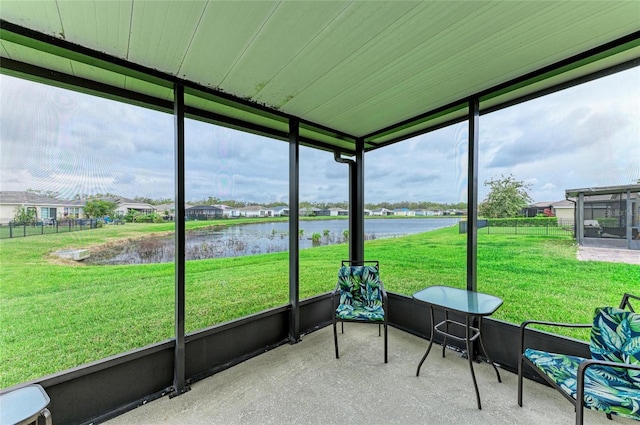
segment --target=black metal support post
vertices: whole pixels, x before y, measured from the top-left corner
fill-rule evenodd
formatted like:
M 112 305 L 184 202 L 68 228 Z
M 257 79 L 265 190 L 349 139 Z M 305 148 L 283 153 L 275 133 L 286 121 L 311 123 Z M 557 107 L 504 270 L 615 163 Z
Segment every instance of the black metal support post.
M 631 191 L 627 189 L 626 194 L 626 202 L 625 221 L 625 225 L 626 231 L 625 236 L 627 243 L 627 249 L 632 249 L 632 235 L 633 215 L 632 204 Z
M 350 260 L 355 261 L 365 261 L 364 248 L 364 139 L 356 139 L 355 162 L 349 169 L 349 210 L 349 228 Z
M 578 197 L 575 209 L 575 229 L 576 235 L 575 235 L 578 245 L 583 245 L 584 241 L 584 194 L 579 192 Z
M 477 240 L 478 218 L 478 151 L 479 129 L 479 98 L 472 98 L 469 102 L 469 124 L 468 147 L 468 197 L 467 206 L 468 210 L 467 227 L 467 290 L 473 291 L 477 291 Z
M 185 383 L 186 372 L 185 367 L 185 159 L 184 136 L 184 87 L 176 82 L 174 86 L 174 100 L 175 160 L 175 268 L 175 338 L 174 389 L 171 396 L 179 395 L 189 390 Z
M 292 119 L 289 123 L 289 301 L 291 306 L 291 310 L 289 324 L 289 339 L 290 343 L 297 343 L 300 339 L 299 295 L 299 182 L 299 122 Z

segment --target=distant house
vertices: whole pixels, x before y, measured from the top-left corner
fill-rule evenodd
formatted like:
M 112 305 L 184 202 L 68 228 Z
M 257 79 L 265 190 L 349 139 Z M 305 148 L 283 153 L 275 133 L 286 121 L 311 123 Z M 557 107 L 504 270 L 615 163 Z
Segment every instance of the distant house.
M 299 215 L 302 216 L 316 216 L 317 214 L 320 210 L 319 208 L 311 207 L 307 207 L 303 208 L 300 208 L 299 211 Z
M 162 216 L 168 216 L 172 218 L 172 220 L 175 215 L 175 203 L 169 203 L 165 204 L 157 205 L 154 207 L 156 208 L 156 212 Z M 185 203 L 185 210 L 192 207 L 192 205 L 188 204 Z
M 406 217 L 410 216 L 414 216 L 416 215 L 415 211 L 408 208 L 397 208 L 393 210 L 393 215 L 396 216 L 404 216 Z
M 415 215 L 418 216 L 434 216 L 438 215 L 436 211 L 424 209 L 417 209 L 419 210 L 415 210 Z
M 372 215 L 375 216 L 386 216 L 393 215 L 393 211 L 385 208 L 382 208 L 378 209 L 372 210 Z
M 117 198 L 100 198 L 103 200 L 113 202 L 117 204 L 117 207 L 115 211 L 116 215 L 123 216 L 128 214 L 131 212 L 143 214 L 148 214 L 156 212 L 156 207 L 148 203 L 136 201 L 128 198 L 121 197 Z
M 242 216 L 241 212 L 239 208 L 231 207 L 227 205 L 223 204 L 216 204 L 212 206 L 222 209 L 223 213 L 222 213 L 224 218 L 238 218 Z
M 185 218 L 189 220 L 207 220 L 218 219 L 223 218 L 223 211 L 221 208 L 211 205 L 198 205 L 185 209 Z
M 250 206 L 244 207 L 239 209 L 240 215 L 243 217 L 268 217 L 273 215 L 273 212 L 267 208 L 262 206 L 252 205 L 254 206 Z
M 331 207 L 333 208 L 322 209 L 317 211 L 316 214 L 318 216 L 347 216 L 349 215 L 349 211 L 347 209 L 335 207 Z
M 17 211 L 21 208 L 33 211 L 37 220 L 49 220 L 69 218 L 81 218 L 83 214 L 83 207 L 85 202 L 80 200 L 63 200 L 39 195 L 35 193 L 24 191 L 0 191 L 0 223 L 8 223 L 14 219 Z
M 273 208 L 273 215 L 277 217 L 285 216 L 289 216 L 289 207 L 287 206 L 278 206 Z

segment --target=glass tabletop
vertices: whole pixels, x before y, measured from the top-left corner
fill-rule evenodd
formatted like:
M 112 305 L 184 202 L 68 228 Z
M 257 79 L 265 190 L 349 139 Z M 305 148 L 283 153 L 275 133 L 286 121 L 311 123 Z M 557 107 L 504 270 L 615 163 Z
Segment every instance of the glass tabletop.
M 494 296 L 482 293 L 444 286 L 432 286 L 413 294 L 413 298 L 419 301 L 442 307 L 448 310 L 456 311 L 477 316 L 488 316 L 494 313 L 502 304 L 503 300 Z
M 19 423 L 27 419 L 35 417 L 49 404 L 50 400 L 44 389 L 40 385 L 34 384 L 4 394 L 0 396 L 0 425 Z

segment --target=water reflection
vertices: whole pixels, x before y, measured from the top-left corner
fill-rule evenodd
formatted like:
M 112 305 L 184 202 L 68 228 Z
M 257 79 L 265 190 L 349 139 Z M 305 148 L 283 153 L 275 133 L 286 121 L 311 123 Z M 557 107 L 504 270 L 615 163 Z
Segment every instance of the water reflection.
M 202 228 L 185 233 L 186 260 L 243 256 L 287 251 L 289 245 L 288 222 L 267 222 L 263 223 Z M 143 264 L 169 262 L 174 261 L 174 235 L 152 236 L 142 239 L 128 241 L 96 250 L 85 262 L 93 264 Z M 369 219 L 365 221 L 365 240 L 394 237 L 424 232 L 454 225 L 458 222 L 459 218 L 440 218 L 438 219 Z M 301 249 L 348 242 L 348 220 L 316 220 L 300 222 L 299 245 Z

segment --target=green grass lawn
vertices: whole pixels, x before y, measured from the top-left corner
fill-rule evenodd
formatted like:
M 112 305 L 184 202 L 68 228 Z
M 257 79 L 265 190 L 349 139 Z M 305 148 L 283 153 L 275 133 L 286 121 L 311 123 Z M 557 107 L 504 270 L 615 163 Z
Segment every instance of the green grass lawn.
M 112 266 L 90 266 L 57 260 L 51 253 L 59 249 L 89 247 L 124 239 L 142 237 L 151 232 L 172 232 L 174 223 L 110 226 L 88 231 L 0 240 L 0 388 L 171 338 L 173 334 L 174 302 L 174 264 Z M 493 317 L 516 323 L 528 318 L 589 322 L 595 305 L 617 305 L 622 293 L 640 289 L 640 266 L 577 261 L 573 242 L 565 237 L 548 238 L 536 236 L 478 235 L 478 290 L 502 297 L 505 303 Z M 186 327 L 188 332 L 288 303 L 288 252 L 233 258 L 188 261 L 186 269 Z M 388 291 L 409 295 L 427 286 L 442 284 L 464 288 L 466 284 L 466 238 L 454 227 L 406 237 L 367 241 L 365 245 L 366 258 L 380 260 L 382 278 Z M 304 249 L 300 254 L 300 298 L 306 298 L 333 290 L 340 260 L 348 258 L 347 244 Z M 203 222 L 188 222 L 187 228 L 211 225 Z M 569 335 L 584 338 L 584 334 L 572 333 Z

